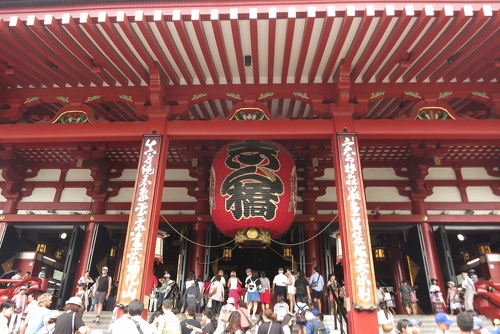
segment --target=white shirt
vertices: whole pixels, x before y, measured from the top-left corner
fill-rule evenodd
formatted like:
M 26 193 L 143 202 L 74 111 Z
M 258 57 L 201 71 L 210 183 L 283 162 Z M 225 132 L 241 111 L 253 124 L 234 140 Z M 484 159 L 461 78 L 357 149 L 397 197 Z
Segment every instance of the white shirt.
M 273 282 L 276 286 L 282 286 L 284 287 L 288 281 L 288 280 L 287 276 L 282 273 L 280 273 L 274 277 Z
M 140 316 L 137 315 L 130 318 L 126 316 L 122 317 L 115 322 L 112 329 L 112 333 L 133 333 L 133 330 L 137 331 L 136 326 L 137 328 L 135 321 L 139 325 L 144 334 L 153 334 L 153 327 Z

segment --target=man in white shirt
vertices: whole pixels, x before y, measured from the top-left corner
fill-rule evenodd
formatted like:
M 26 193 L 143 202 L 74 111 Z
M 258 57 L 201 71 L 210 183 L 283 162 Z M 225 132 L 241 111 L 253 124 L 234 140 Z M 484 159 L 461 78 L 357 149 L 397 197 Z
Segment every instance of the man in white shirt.
M 458 289 L 464 291 L 465 291 L 464 300 L 465 311 L 466 310 L 474 310 L 473 307 L 473 300 L 474 296 L 476 293 L 476 291 L 473 280 L 469 277 L 467 272 L 463 271 L 461 274 L 463 280 L 462 283 L 462 287 Z
M 129 317 L 120 318 L 120 321 L 116 321 L 112 329 L 112 333 L 127 333 L 131 334 L 134 333 L 153 334 L 153 327 L 146 321 L 141 317 L 141 315 L 144 309 L 144 303 L 137 299 L 133 299 L 128 306 Z
M 272 291 L 275 295 L 277 297 L 281 295 L 282 296 L 286 299 L 287 295 L 287 291 L 286 286 L 288 282 L 288 278 L 284 273 L 283 268 L 279 268 L 278 270 L 278 274 L 274 277 L 273 282 L 273 291 Z
M 172 312 L 173 306 L 173 301 L 168 299 L 163 301 L 162 306 L 164 314 L 158 317 L 154 324 L 157 328 L 159 333 L 166 334 L 181 334 L 180 319 Z
M 220 281 L 224 287 L 225 285 L 226 287 L 226 281 L 223 270 L 219 270 L 218 273 L 218 274 L 220 277 Z M 211 280 L 212 283 L 214 281 L 216 276 L 213 276 Z

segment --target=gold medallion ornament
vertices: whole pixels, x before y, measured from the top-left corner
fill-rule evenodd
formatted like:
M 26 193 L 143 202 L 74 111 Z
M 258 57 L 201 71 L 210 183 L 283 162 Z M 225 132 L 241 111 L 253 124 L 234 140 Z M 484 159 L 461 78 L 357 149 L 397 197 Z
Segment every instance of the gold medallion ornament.
M 268 231 L 258 228 L 248 228 L 246 229 L 241 229 L 236 232 L 235 241 L 236 245 L 240 248 L 260 248 L 264 249 L 269 245 L 271 241 L 271 237 Z
M 258 237 L 259 233 L 259 231 L 258 230 L 254 228 L 251 228 L 246 231 L 246 236 L 250 239 L 256 239 Z

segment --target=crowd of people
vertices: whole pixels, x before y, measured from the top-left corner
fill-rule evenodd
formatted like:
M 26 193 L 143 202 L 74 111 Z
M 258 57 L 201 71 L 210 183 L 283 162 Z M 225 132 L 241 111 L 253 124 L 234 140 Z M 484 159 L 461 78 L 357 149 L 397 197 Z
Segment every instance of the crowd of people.
M 204 280 L 191 271 L 182 287 L 172 280 L 168 271 L 159 279 L 152 277 L 152 289 L 147 307 L 152 314 L 148 322 L 141 318 L 145 305 L 138 299 L 126 306 L 118 305 L 114 309 L 121 308 L 123 315 L 111 323 L 109 333 L 127 333 L 134 327 L 141 334 L 213 334 L 241 334 L 245 333 L 266 334 L 290 334 L 295 321 L 300 334 L 313 334 L 330 333 L 323 323 L 323 311 L 336 315 L 339 308 L 344 308 L 345 290 L 334 274 L 330 274 L 326 281 L 317 266 L 308 278 L 303 271 L 279 268 L 277 274 L 271 279 L 262 271 L 246 269 L 246 279 L 240 280 L 232 270 L 227 278 L 222 270 L 212 277 Z M 73 334 L 77 331 L 82 334 L 89 333 L 91 328 L 82 321 L 84 313 L 91 311 L 95 312 L 93 322 L 100 322 L 100 316 L 106 303 L 114 305 L 113 294 L 114 284 L 107 267 L 102 267 L 102 274 L 93 280 L 87 271 L 78 281 L 76 294 L 68 300 L 63 311 L 57 312 L 49 310 L 53 295 L 45 293 L 34 300 L 32 295 L 26 295 L 27 286 L 19 287 L 13 299 L 1 303 L 0 322 L 0 333 L 41 334 Z M 456 287 L 454 282 L 449 281 L 446 297 L 442 293 L 436 279 L 430 279 L 430 298 L 438 327 L 436 334 L 448 334 L 449 326 L 456 322 L 442 309 L 447 304 L 452 316 L 457 314 L 457 324 L 464 323 L 465 314 L 472 314 L 474 334 L 490 333 L 482 328 L 481 319 L 473 312 L 472 301 L 475 292 L 473 273 L 463 271 L 461 286 Z M 386 288 L 378 286 L 379 310 L 377 314 L 379 333 L 419 333 L 419 322 L 413 319 L 403 319 L 396 323 L 394 318 L 395 308 L 394 293 Z M 417 315 L 416 288 L 404 279 L 397 291 L 407 315 Z M 196 319 L 196 314 L 201 314 L 201 321 Z M 492 333 L 500 334 L 496 326 Z M 327 300 L 327 305 L 323 305 L 322 300 Z M 180 320 L 180 315 L 184 316 L 185 320 Z

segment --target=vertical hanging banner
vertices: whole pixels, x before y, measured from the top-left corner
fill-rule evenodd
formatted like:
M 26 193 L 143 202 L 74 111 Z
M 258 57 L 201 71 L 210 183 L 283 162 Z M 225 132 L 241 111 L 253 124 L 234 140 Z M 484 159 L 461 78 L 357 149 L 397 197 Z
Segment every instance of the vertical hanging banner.
M 337 138 L 339 157 L 339 163 L 342 168 L 340 173 L 343 192 L 343 206 L 345 214 L 345 222 L 346 240 L 343 240 L 348 249 L 350 268 L 350 276 L 352 291 L 352 303 L 357 310 L 368 309 L 378 306 L 370 238 L 364 191 L 362 184 L 362 175 L 358 151 L 357 135 L 352 133 L 337 133 Z
M 144 269 L 147 258 L 147 243 L 150 233 L 156 233 L 156 231 L 151 231 L 151 219 L 153 203 L 154 191 L 156 183 L 156 176 L 159 163 L 159 156 L 162 139 L 162 135 L 145 135 L 143 138 L 135 183 L 134 192 L 128 224 L 123 258 L 118 289 L 118 302 L 124 304 L 129 304 L 132 299 L 141 299 L 145 292 L 141 291 L 143 279 L 148 279 L 149 275 L 145 275 Z

